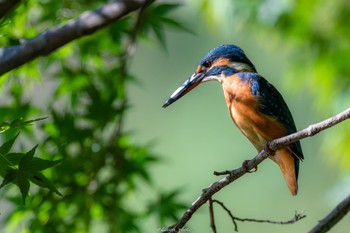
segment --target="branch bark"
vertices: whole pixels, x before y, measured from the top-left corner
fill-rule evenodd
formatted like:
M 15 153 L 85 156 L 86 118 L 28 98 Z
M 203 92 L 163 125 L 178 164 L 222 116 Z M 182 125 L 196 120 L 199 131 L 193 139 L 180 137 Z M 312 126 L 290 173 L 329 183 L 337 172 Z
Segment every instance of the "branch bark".
M 116 0 L 106 4 L 100 8 L 93 11 L 88 11 L 83 13 L 77 18 L 68 22 L 68 23 L 55 29 L 51 29 L 30 40 L 25 40 L 22 44 L 0 49 L 0 75 L 2 75 L 9 71 L 22 65 L 34 59 L 39 56 L 45 56 L 49 54 L 53 51 L 74 40 L 84 36 L 89 35 L 106 26 L 116 21 L 130 13 L 152 2 L 152 0 Z
M 342 219 L 350 210 L 350 195 L 349 195 L 340 203 L 323 219 L 308 233 L 322 233 L 326 232 L 330 229 Z
M 251 160 L 245 164 L 245 168 L 241 167 L 235 170 L 229 171 L 229 175 L 216 182 L 211 184 L 208 188 L 204 189 L 201 195 L 193 202 L 191 207 L 189 207 L 180 219 L 175 225 L 168 227 L 166 232 L 179 232 L 184 226 L 191 218 L 194 213 L 204 204 L 216 193 L 245 174 L 254 168 L 269 156 L 263 149 L 258 155 Z M 272 150 L 276 150 L 282 147 L 304 138 L 313 136 L 318 133 L 343 121 L 350 118 L 350 107 L 344 111 L 334 116 L 316 124 L 311 125 L 305 129 L 284 137 L 270 141 L 269 146 Z

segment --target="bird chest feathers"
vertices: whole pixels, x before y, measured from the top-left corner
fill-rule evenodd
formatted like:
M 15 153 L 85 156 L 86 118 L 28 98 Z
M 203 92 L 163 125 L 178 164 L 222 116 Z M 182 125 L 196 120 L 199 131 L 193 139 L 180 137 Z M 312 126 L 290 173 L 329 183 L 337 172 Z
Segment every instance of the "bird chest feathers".
M 291 114 L 281 94 L 268 81 L 258 74 L 253 64 L 247 57 L 242 49 L 234 45 L 221 45 L 209 52 L 199 63 L 196 70 L 166 101 L 162 106 L 166 107 L 172 104 L 201 83 L 213 80 L 218 81 L 222 84 L 226 101 L 230 115 L 234 122 L 240 130 L 249 140 L 258 151 L 262 150 L 268 141 L 295 132 L 296 128 Z M 299 160 L 303 159 L 303 154 L 301 149 L 300 142 L 296 142 L 285 148 L 280 149 L 270 158 L 278 164 L 292 194 L 296 196 L 298 188 L 297 183 L 299 165 Z
M 243 80 L 236 74 L 223 80 L 222 84 L 227 105 L 231 117 L 237 126 L 241 131 L 251 142 L 258 151 L 265 147 L 266 142 L 281 135 L 285 134 L 284 130 L 274 118 L 264 115 L 259 111 L 260 105 L 258 96 L 253 95 L 249 84 L 249 80 Z

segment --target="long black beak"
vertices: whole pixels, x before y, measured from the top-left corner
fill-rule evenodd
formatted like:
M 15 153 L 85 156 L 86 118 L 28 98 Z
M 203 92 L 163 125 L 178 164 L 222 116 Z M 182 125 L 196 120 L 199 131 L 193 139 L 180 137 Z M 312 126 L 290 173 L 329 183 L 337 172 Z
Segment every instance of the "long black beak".
M 195 73 L 180 86 L 168 99 L 163 105 L 162 107 L 165 108 L 179 99 L 194 88 L 200 83 L 205 76 L 205 72 L 201 71 L 203 72 Z

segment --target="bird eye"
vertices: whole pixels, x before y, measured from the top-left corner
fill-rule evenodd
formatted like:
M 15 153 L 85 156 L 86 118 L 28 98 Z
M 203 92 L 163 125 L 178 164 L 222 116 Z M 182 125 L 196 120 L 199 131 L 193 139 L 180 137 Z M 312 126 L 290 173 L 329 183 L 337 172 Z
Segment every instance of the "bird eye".
M 205 68 L 209 68 L 211 66 L 211 62 L 210 61 L 206 61 L 201 65 L 205 67 Z

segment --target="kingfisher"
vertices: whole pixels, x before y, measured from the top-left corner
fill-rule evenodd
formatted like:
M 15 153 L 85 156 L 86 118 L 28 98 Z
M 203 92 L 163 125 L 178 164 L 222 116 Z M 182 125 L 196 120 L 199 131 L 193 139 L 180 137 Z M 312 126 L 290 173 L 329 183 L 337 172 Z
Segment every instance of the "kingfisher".
M 233 121 L 243 134 L 253 145 L 260 152 L 263 148 L 269 154 L 269 158 L 279 166 L 288 187 L 292 195 L 297 195 L 298 189 L 298 182 L 299 164 L 304 158 L 301 146 L 299 141 L 289 145 L 274 152 L 268 147 L 268 142 L 274 139 L 282 137 L 296 132 L 296 127 L 291 113 L 287 105 L 282 96 L 276 88 L 258 73 L 255 67 L 245 54 L 241 48 L 235 45 L 227 44 L 216 47 L 210 51 L 199 63 L 195 71 L 166 101 L 163 106 L 163 109 L 176 101 L 189 92 L 201 83 L 213 80 L 220 82 L 222 86 L 229 113 Z

